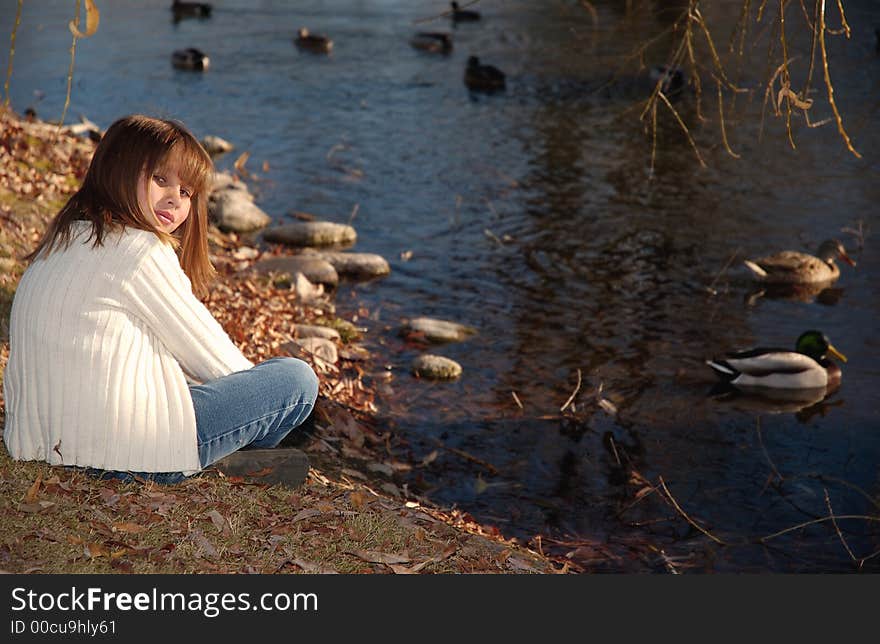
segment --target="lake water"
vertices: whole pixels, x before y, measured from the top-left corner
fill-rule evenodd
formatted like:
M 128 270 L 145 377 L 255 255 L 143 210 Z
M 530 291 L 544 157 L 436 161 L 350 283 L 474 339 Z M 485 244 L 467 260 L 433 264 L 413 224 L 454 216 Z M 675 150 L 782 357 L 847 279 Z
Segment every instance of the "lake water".
M 295 209 L 356 226 L 358 251 L 382 254 L 393 266 L 389 278 L 339 287 L 337 308 L 368 329 L 368 346 L 395 375 L 379 400 L 382 423 L 408 445 L 399 456 L 420 460 L 438 449 L 437 459 L 407 476 L 408 489 L 464 511 L 524 541 L 541 534 L 544 548 L 567 553 L 585 570 L 665 570 L 668 561 L 688 572 L 844 572 L 880 548 L 880 342 L 878 335 L 880 261 L 872 233 L 878 221 L 880 69 L 874 27 L 880 23 L 880 6 L 870 0 L 845 2 L 852 36 L 828 38 L 834 93 L 860 159 L 848 152 L 833 123 L 810 130 L 795 116 L 791 148 L 781 119 L 764 109 L 772 12 L 750 23 L 744 60 L 727 68 L 731 79 L 748 93 L 724 93 L 726 135 L 737 160 L 725 151 L 718 125 L 717 91 L 703 37 L 696 33 L 703 87 L 701 117 L 690 92 L 675 103 L 708 165 L 703 168 L 668 111 L 661 105 L 656 160 L 651 168 L 651 139 L 638 115 L 650 89 L 635 52 L 639 43 L 656 38 L 643 57 L 649 67 L 669 55 L 672 10 L 626 11 L 631 2 L 595 0 L 598 21 L 576 1 L 480 1 L 484 21 L 453 27 L 447 18 L 415 23 L 446 11 L 447 3 L 419 1 L 215 2 L 211 19 L 173 22 L 166 1 L 100 3 L 101 24 L 96 36 L 78 42 L 68 123 L 83 114 L 104 128 L 123 113 L 142 112 L 181 119 L 199 136 L 213 133 L 234 142 L 238 151 L 217 161 L 224 170 L 245 150 L 259 205 L 281 223 Z M 750 400 L 720 401 L 708 395 L 714 380 L 703 360 L 724 350 L 757 344 L 789 346 L 807 328 L 820 328 L 848 358 L 840 390 L 808 410 L 756 409 Z M 58 119 L 64 104 L 73 2 L 25 2 L 16 44 L 10 99 L 19 113 L 32 104 L 43 119 Z M 841 238 L 859 264 L 844 268 L 835 290 L 809 302 L 753 297 L 740 260 L 786 247 L 814 251 L 823 238 Z M 397 337 L 401 319 L 423 315 L 468 323 L 480 331 L 469 341 L 432 349 L 461 363 L 465 374 L 453 383 L 420 382 L 409 374 L 409 363 L 422 349 Z M 470 54 L 507 72 L 507 91 L 492 96 L 469 93 L 461 78 Z M 786 20 L 795 89 L 803 85 L 809 52 L 800 6 L 792 2 Z M 724 58 L 740 2 L 705 3 L 717 47 Z M 455 49 L 446 57 L 412 50 L 408 39 L 419 28 L 452 32 Z M 181 72 L 169 65 L 173 49 L 199 47 L 212 57 L 207 73 Z M 301 25 L 335 39 L 330 57 L 298 52 L 292 40 Z M 663 480 L 680 511 L 654 491 L 636 502 L 632 471 L 655 485 Z M 813 81 L 813 122 L 831 116 L 820 74 Z M 4 0 L 0 32 L 10 34 L 16 2 Z M 828 26 L 839 27 L 836 3 L 829 3 Z M 684 514 L 727 546 L 718 544 L 689 524 Z M 761 544 L 758 538 L 814 521 Z M 616 410 L 596 404 L 598 388 Z M 861 568 L 880 572 L 880 556 Z M 826 521 L 833 514 L 872 517 Z M 862 241 L 842 228 L 863 230 Z

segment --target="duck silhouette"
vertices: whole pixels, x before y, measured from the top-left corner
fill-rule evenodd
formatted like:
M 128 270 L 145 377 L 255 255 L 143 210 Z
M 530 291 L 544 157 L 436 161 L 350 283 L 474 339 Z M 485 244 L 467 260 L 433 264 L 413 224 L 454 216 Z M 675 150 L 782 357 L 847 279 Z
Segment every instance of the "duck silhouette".
M 464 76 L 464 81 L 468 88 L 475 91 L 492 92 L 504 90 L 506 86 L 506 78 L 504 73 L 494 66 L 481 64 L 478 56 L 470 56 L 467 61 L 467 65 Z
M 411 38 L 410 42 L 411 46 L 417 49 L 433 53 L 441 53 L 446 54 L 450 53 L 453 47 L 450 34 L 442 32 L 418 32 Z
M 210 62 L 210 58 L 203 52 L 196 48 L 185 48 L 187 49 L 177 50 L 172 53 L 172 64 L 175 68 L 180 69 L 203 71 L 209 68 Z
M 301 49 L 317 53 L 329 53 L 333 47 L 333 41 L 329 38 L 323 35 L 310 33 L 307 28 L 303 27 L 299 29 L 297 38 L 295 40 L 296 46 Z
M 653 89 L 659 81 L 661 90 L 668 98 L 678 97 L 684 88 L 686 83 L 685 73 L 680 67 L 667 65 L 663 64 L 652 67 L 649 72 L 649 78 Z
M 452 20 L 456 22 L 469 22 L 481 20 L 481 15 L 478 11 L 460 9 L 458 2 L 452 1 L 451 6 L 452 10 L 451 15 Z
M 184 17 L 210 17 L 212 10 L 212 5 L 207 3 L 193 2 L 181 2 L 178 0 L 174 0 L 171 6 L 171 9 L 177 19 Z

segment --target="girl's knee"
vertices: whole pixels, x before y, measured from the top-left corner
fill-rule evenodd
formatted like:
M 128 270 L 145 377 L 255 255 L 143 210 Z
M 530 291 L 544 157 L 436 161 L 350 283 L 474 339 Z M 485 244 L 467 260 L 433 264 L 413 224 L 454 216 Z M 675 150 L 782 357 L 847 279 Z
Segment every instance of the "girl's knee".
M 319 381 L 317 375 L 309 364 L 301 359 L 289 357 L 277 358 L 277 369 L 281 372 L 278 376 L 288 381 L 291 389 L 301 391 L 305 399 L 313 403 L 317 397 Z

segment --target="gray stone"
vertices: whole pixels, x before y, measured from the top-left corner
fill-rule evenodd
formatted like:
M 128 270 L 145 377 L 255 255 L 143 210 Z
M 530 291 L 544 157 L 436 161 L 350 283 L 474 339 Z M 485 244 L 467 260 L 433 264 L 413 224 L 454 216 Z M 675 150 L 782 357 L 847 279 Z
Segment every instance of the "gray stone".
M 207 135 L 202 139 L 201 144 L 210 155 L 217 155 L 228 152 L 234 149 L 233 145 L 220 137 L 213 135 Z
M 460 376 L 462 372 L 462 367 L 456 362 L 446 357 L 430 354 L 422 354 L 413 361 L 413 373 L 417 376 L 422 378 L 447 380 L 456 378 Z
M 478 332 L 475 328 L 453 322 L 425 317 L 419 317 L 405 321 L 404 326 L 404 332 L 412 332 L 423 334 L 426 340 L 433 342 L 452 342 L 464 340 Z
M 211 193 L 218 193 L 230 189 L 241 191 L 247 194 L 252 201 L 253 197 L 249 192 L 246 183 L 228 172 L 215 172 L 213 177 Z
M 338 362 L 338 352 L 336 346 L 331 340 L 317 337 L 305 337 L 284 344 L 281 348 L 292 355 L 312 362 L 319 371 L 326 371 Z
M 263 234 L 264 239 L 269 242 L 275 242 L 295 246 L 321 246 L 351 243 L 355 242 L 357 237 L 355 229 L 347 225 L 323 221 L 315 222 L 297 222 L 286 224 L 268 229 Z
M 390 271 L 390 267 L 387 261 L 379 255 L 367 253 L 329 252 L 323 252 L 319 255 L 332 264 L 339 274 L 356 278 L 366 279 L 388 275 Z
M 212 192 L 208 201 L 208 209 L 211 220 L 224 232 L 234 232 L 241 233 L 254 231 L 265 227 L 271 222 L 271 218 L 261 209 L 253 203 L 253 197 L 245 191 L 225 189 L 219 192 Z
M 295 324 L 295 331 L 298 338 L 316 337 L 323 338 L 330 340 L 339 340 L 341 336 L 337 330 L 326 326 L 301 324 Z
M 300 486 L 307 478 L 310 466 L 308 456 L 300 450 L 292 448 L 276 448 L 272 449 L 245 449 L 237 451 L 219 460 L 212 466 L 227 476 L 235 476 L 270 485 L 279 484 L 293 488 Z
M 277 273 L 285 273 L 293 277 L 298 273 L 302 273 L 310 282 L 335 287 L 339 281 L 339 276 L 333 265 L 317 256 L 313 255 L 292 255 L 294 256 L 272 257 L 260 260 L 253 265 L 253 269 L 262 274 Z

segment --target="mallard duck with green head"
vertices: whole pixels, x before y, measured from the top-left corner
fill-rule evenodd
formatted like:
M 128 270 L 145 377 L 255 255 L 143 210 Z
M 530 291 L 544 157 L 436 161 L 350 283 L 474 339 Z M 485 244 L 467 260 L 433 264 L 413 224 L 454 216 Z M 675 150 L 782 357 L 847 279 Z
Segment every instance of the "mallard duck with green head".
M 835 239 L 825 240 L 820 246 L 816 256 L 797 251 L 784 251 L 761 258 L 744 260 L 744 264 L 751 270 L 755 279 L 763 283 L 778 285 L 786 285 L 830 283 L 839 278 L 840 270 L 834 260 L 839 259 L 854 267 L 856 264 L 847 253 L 842 243 Z
M 727 354 L 722 358 L 705 361 L 725 383 L 739 387 L 757 387 L 773 389 L 801 389 L 832 388 L 839 385 L 842 373 L 840 367 L 827 357 L 830 355 L 844 363 L 848 359 L 832 345 L 825 334 L 817 330 L 808 330 L 798 337 L 794 350 L 775 348 L 756 348 Z

